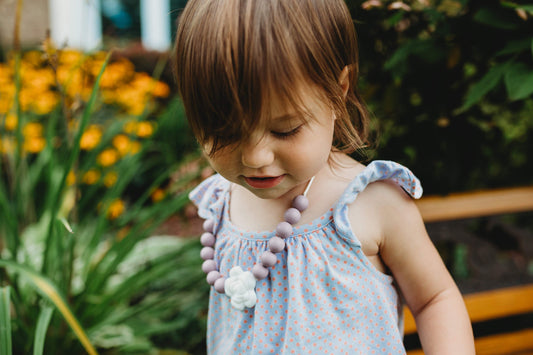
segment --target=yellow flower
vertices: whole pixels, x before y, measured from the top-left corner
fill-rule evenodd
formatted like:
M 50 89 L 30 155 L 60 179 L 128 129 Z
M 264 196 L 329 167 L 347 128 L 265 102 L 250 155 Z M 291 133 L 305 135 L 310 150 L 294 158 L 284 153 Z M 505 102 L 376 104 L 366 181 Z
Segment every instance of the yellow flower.
M 23 61 L 26 63 L 31 65 L 35 67 L 39 67 L 42 64 L 43 60 L 43 53 L 39 51 L 35 50 L 33 50 L 26 52 L 23 56 Z
M 108 209 L 107 212 L 107 217 L 110 219 L 115 219 L 122 215 L 125 209 L 125 204 L 122 200 L 118 199 L 116 199 L 110 204 Z
M 83 183 L 88 185 L 92 185 L 99 181 L 101 175 L 99 171 L 95 169 L 90 169 L 83 175 L 82 180 Z
M 146 107 L 146 103 L 143 99 L 139 98 L 140 99 L 134 99 L 130 101 L 132 102 L 128 102 L 127 107 L 127 113 L 128 113 L 135 116 L 140 116 L 144 112 Z
M 124 134 L 119 134 L 113 138 L 112 142 L 113 146 L 117 149 L 121 156 L 123 156 L 129 153 L 130 151 L 131 142 L 129 138 L 129 137 Z
M 58 105 L 59 101 L 59 96 L 55 93 L 48 91 L 36 96 L 33 106 L 35 113 L 43 115 L 49 113 L 54 110 L 54 108 Z
M 34 70 L 28 71 L 26 76 L 24 79 L 24 85 L 34 90 L 43 92 L 49 90 L 51 86 L 55 85 L 55 78 L 54 74 L 51 70 L 47 69 L 41 69 L 39 70 Z
M 21 109 L 25 112 L 29 111 L 34 99 L 35 99 L 35 94 L 36 93 L 31 90 L 24 88 L 22 88 L 19 93 L 19 101 Z
M 23 133 L 26 138 L 33 137 L 41 137 L 43 132 L 43 128 L 42 124 L 35 122 L 30 122 L 25 125 L 23 129 Z
M 154 131 L 154 124 L 151 122 L 145 121 L 143 121 L 138 123 L 136 133 L 138 137 L 144 138 L 148 137 L 152 135 Z
M 76 64 L 80 62 L 83 58 L 83 57 L 82 53 L 74 50 L 68 49 L 66 50 L 61 50 L 58 57 L 61 65 L 66 65 L 71 66 Z
M 130 134 L 134 134 L 137 130 L 137 122 L 133 121 L 129 121 L 125 123 L 123 129 L 125 133 Z
M 76 176 L 74 172 L 73 171 L 69 171 L 68 175 L 66 180 L 67 186 L 71 186 L 75 184 L 76 180 Z
M 168 97 L 170 93 L 170 89 L 168 85 L 166 83 L 160 82 L 156 82 L 156 83 L 152 92 L 154 96 L 163 98 Z
M 43 137 L 35 136 L 27 136 L 24 142 L 24 150 L 30 153 L 34 153 L 34 154 L 38 153 L 42 151 L 46 145 L 46 141 Z
M 141 144 L 139 142 L 135 141 L 134 141 L 130 143 L 130 146 L 129 153 L 133 155 L 138 153 L 141 149 Z
M 119 157 L 118 153 L 115 149 L 109 148 L 101 152 L 98 156 L 97 160 L 100 165 L 104 167 L 106 167 L 110 166 L 114 164 L 118 161 Z
M 8 154 L 13 152 L 15 148 L 15 145 L 12 138 L 8 137 L 5 138 L 0 140 L 0 152 Z
M 102 129 L 97 125 L 90 125 L 85 131 L 82 136 L 80 142 L 80 148 L 83 150 L 91 150 L 95 148 L 99 143 L 101 139 L 102 135 Z
M 156 188 L 152 193 L 151 196 L 152 201 L 155 203 L 160 201 L 166 196 L 166 192 L 164 190 L 160 188 Z
M 7 131 L 14 131 L 16 128 L 18 124 L 18 119 L 16 115 L 12 114 L 8 114 L 5 119 L 5 121 L 4 126 Z
M 100 84 L 102 88 L 111 88 L 119 86 L 125 81 L 129 80 L 135 69 L 132 63 L 126 60 L 121 60 L 114 63 L 109 64 L 106 68 L 101 78 Z M 101 68 L 102 63 L 95 64 L 93 71 L 93 75 L 97 75 Z
M 0 114 L 7 114 L 11 108 L 13 103 L 12 97 L 10 97 L 6 95 L 3 95 L 0 91 Z
M 103 181 L 104 185 L 109 188 L 110 187 L 114 185 L 118 179 L 118 174 L 114 171 L 110 171 L 104 176 Z

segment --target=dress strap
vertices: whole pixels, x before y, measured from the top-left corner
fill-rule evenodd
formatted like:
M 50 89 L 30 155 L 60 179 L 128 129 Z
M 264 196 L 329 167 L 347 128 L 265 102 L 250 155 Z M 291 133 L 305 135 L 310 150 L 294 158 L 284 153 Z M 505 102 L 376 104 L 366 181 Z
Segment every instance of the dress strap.
M 225 206 L 225 199 L 230 187 L 230 182 L 217 173 L 204 181 L 189 193 L 189 199 L 198 207 L 198 214 L 201 218 L 214 220 L 214 231 L 218 231 Z
M 360 245 L 359 241 L 354 237 L 347 213 L 349 205 L 354 202 L 358 194 L 366 188 L 370 183 L 382 180 L 390 180 L 402 187 L 404 191 L 416 199 L 421 198 L 423 190 L 419 180 L 410 170 L 402 165 L 392 161 L 377 160 L 370 163 L 349 185 L 334 207 L 333 218 L 337 227 L 339 234 L 357 245 Z
M 423 191 L 420 182 L 410 170 L 402 165 L 392 161 L 377 160 L 370 163 L 350 184 L 343 194 L 338 204 L 351 204 L 356 198 L 358 193 L 364 190 L 370 183 L 381 180 L 392 180 L 406 191 L 411 196 L 416 199 L 421 197 Z

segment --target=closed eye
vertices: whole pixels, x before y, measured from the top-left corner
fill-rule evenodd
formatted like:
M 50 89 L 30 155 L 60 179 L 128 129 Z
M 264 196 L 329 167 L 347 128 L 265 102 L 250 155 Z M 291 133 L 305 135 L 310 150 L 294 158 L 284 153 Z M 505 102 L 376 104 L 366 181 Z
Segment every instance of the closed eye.
M 300 130 L 302 126 L 302 125 L 299 126 L 291 130 L 287 131 L 280 132 L 276 131 L 271 131 L 272 134 L 278 138 L 282 139 L 286 139 L 298 133 Z

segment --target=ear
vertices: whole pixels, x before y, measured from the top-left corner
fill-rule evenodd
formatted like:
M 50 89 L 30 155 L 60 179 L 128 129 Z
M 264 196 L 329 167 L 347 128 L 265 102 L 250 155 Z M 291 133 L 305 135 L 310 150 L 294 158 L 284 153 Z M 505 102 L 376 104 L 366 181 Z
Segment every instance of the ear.
M 345 100 L 349 89 L 350 82 L 349 81 L 349 70 L 348 66 L 345 66 L 341 72 L 338 80 L 342 90 L 343 94 L 343 97 Z

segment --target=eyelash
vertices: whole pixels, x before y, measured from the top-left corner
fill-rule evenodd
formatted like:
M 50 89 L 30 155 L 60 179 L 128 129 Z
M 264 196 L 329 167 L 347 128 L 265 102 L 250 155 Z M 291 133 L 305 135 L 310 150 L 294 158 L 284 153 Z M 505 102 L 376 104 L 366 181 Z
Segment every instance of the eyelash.
M 288 139 L 292 136 L 296 135 L 300 130 L 302 126 L 299 126 L 287 132 L 278 132 L 272 131 L 272 134 L 278 138 L 281 139 Z

